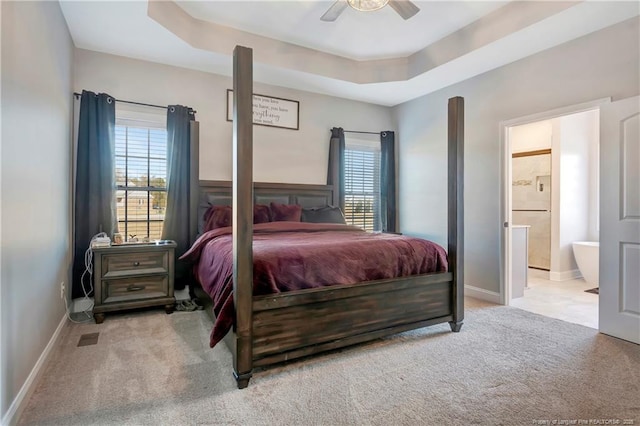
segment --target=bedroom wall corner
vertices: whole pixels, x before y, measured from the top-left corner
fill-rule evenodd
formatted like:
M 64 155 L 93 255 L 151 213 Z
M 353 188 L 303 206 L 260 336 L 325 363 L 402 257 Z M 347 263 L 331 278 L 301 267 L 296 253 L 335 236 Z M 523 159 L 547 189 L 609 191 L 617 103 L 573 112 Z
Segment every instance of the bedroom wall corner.
M 0 95 L 2 131 L 0 178 L 2 214 L 1 218 L 2 242 L 0 277 L 2 285 L 1 312 L 0 418 L 3 424 L 17 424 L 20 413 L 46 367 L 49 356 L 66 324 L 65 305 L 60 296 L 60 284 L 63 280 L 69 288 L 71 255 L 70 183 L 71 161 L 69 153 L 71 135 L 73 63 L 73 43 L 58 2 L 17 2 L 2 2 L 1 17 L 1 91 Z

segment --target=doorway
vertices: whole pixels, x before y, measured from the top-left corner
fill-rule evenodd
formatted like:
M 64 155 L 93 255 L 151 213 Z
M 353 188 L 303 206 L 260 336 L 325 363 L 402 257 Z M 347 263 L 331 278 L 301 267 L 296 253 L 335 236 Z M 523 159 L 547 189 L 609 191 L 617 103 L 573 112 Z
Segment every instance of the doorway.
M 597 244 L 599 237 L 598 221 L 599 207 L 599 103 L 593 103 L 517 119 L 503 124 L 503 186 L 505 229 L 503 273 L 504 282 L 503 303 L 536 313 L 598 329 L 598 278 L 586 281 L 574 254 L 573 243 L 589 242 Z M 597 257 L 589 263 L 598 265 Z

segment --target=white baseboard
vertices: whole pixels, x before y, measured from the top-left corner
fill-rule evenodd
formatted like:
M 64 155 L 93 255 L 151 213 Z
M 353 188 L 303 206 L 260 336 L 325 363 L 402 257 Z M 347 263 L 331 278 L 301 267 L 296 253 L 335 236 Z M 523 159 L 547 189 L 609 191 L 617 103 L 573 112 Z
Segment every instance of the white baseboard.
M 529 267 L 528 270 L 528 278 L 530 279 L 533 277 L 537 277 L 542 278 L 547 280 L 551 279 L 549 277 L 550 271 L 541 269 L 533 268 Z
M 2 420 L 2 425 L 12 425 L 16 424 L 21 414 L 34 391 L 40 377 L 44 371 L 52 351 L 55 346 L 62 331 L 67 322 L 67 317 L 65 313 L 47 345 L 40 356 L 23 385 L 10 406 Z
M 501 304 L 501 300 L 500 293 L 486 290 L 481 288 L 476 287 L 467 285 L 464 286 L 465 296 L 473 297 L 474 298 L 497 304 Z
M 579 278 L 583 277 L 578 269 L 573 270 L 558 272 L 549 272 L 549 279 L 552 281 L 565 281 Z

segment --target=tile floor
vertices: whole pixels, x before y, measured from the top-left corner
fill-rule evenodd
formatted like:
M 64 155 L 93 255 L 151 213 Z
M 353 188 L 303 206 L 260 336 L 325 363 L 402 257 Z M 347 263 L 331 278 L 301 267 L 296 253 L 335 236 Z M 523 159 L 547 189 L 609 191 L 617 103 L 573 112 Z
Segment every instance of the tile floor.
M 547 280 L 548 272 L 529 268 L 528 285 L 522 298 L 512 299 L 510 305 L 527 311 L 585 326 L 598 329 L 598 295 L 583 291 L 595 287 L 585 282 L 582 278 L 560 282 Z

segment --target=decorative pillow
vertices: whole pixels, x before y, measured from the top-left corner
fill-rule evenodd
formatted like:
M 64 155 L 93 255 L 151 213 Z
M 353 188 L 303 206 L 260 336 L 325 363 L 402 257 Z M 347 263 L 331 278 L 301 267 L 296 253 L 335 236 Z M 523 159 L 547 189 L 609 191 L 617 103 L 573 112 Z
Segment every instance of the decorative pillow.
M 290 205 L 282 204 L 271 202 L 270 205 L 271 217 L 272 221 L 288 221 L 301 222 L 301 217 L 302 207 L 299 205 Z
M 204 232 L 222 227 L 232 226 L 233 221 L 232 218 L 232 206 L 217 206 L 213 205 L 208 208 L 203 217 L 204 228 Z M 269 205 L 256 204 L 254 208 L 253 224 L 270 222 L 271 221 Z
M 221 206 L 211 205 L 207 210 L 204 215 L 204 227 L 203 232 L 209 231 L 217 228 L 231 226 L 232 222 L 232 210 L 231 206 Z
M 255 224 L 266 223 L 271 221 L 271 216 L 269 206 L 261 204 L 254 204 L 254 214 L 253 223 Z
M 325 207 L 302 208 L 301 219 L 302 222 L 318 223 L 332 223 L 347 224 L 343 213 L 339 207 L 329 206 L 323 206 Z

